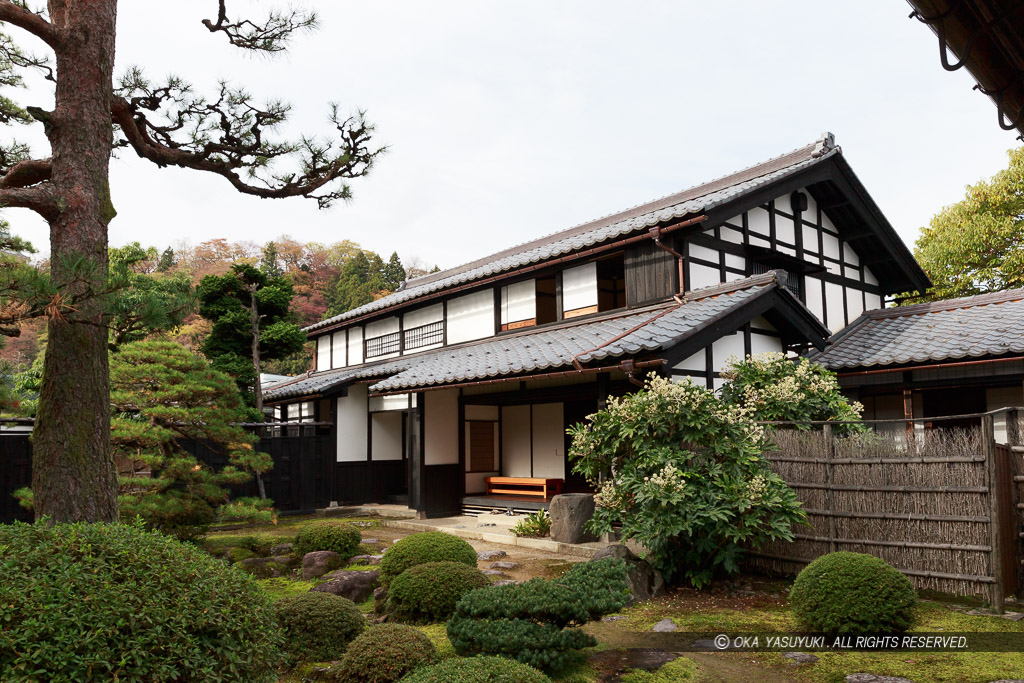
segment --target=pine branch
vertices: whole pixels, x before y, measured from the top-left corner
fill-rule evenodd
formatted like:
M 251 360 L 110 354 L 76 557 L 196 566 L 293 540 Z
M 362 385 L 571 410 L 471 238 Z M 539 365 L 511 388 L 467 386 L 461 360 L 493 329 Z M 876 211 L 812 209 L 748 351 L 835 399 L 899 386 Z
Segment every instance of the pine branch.
M 313 30 L 317 27 L 318 20 L 315 12 L 306 12 L 295 8 L 284 11 L 272 10 L 265 20 L 260 23 L 249 20 L 232 21 L 227 18 L 226 0 L 219 0 L 218 16 L 216 22 L 206 19 L 201 22 L 212 33 L 220 32 L 226 34 L 231 45 L 248 50 L 271 53 L 284 51 L 291 36 L 297 32 Z
M 62 32 L 42 16 L 30 10 L 22 3 L 10 0 L 0 0 L 0 21 L 16 26 L 34 35 L 42 40 L 52 48 L 56 49 L 62 38 Z

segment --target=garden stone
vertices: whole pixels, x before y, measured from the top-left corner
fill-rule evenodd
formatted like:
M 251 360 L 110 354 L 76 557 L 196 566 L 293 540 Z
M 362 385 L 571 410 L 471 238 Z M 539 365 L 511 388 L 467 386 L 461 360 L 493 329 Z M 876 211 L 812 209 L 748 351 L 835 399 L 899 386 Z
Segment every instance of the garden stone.
M 305 554 L 302 560 L 302 578 L 307 579 L 316 578 L 322 576 L 328 572 L 339 567 L 342 563 L 342 558 L 338 553 L 331 551 L 315 551 Z
M 886 676 L 867 673 L 856 673 L 847 675 L 845 679 L 846 683 L 915 683 L 907 678 Z
M 496 576 L 500 576 L 502 577 L 507 576 L 505 573 L 499 570 L 487 569 L 489 570 L 481 570 L 484 575 Z
M 379 601 L 386 600 L 387 596 L 387 590 L 385 587 L 381 586 L 374 589 L 373 594 L 375 601 Z
M 478 561 L 488 561 L 508 556 L 506 552 L 501 550 L 492 550 L 488 551 L 481 551 L 477 552 Z
M 627 619 L 626 615 L 608 615 L 603 617 L 602 617 L 601 621 L 606 622 L 613 622 Z
M 491 569 L 500 570 L 510 570 L 516 568 L 518 563 L 502 561 L 497 562 L 493 562 L 490 566 Z
M 358 564 L 379 565 L 383 555 L 356 555 L 349 559 L 349 564 Z
M 286 567 L 290 567 L 298 563 L 298 559 L 293 556 L 294 555 L 286 554 L 272 556 L 270 559 Z
M 505 579 L 507 580 L 502 580 L 492 583 L 492 587 L 493 586 L 516 585 L 522 582 L 510 579 Z
M 795 664 L 814 663 L 820 660 L 818 657 L 812 654 L 799 652 L 788 652 L 783 653 L 783 657 L 790 659 Z
M 374 588 L 379 576 L 379 570 L 369 571 L 334 571 L 327 577 L 331 580 L 313 587 L 310 591 L 324 592 L 346 598 L 356 603 L 364 602 L 374 594 Z
M 288 567 L 279 563 L 273 558 L 267 558 L 253 557 L 244 559 L 237 563 L 238 567 L 247 573 L 257 578 L 268 578 L 281 577 Z
M 289 554 L 293 551 L 293 543 L 288 543 L 284 543 L 278 544 L 271 546 L 269 553 L 271 556 L 275 556 Z
M 376 538 L 366 538 L 361 540 L 361 542 L 365 544 L 375 544 L 380 542 L 380 540 Z
M 552 498 L 549 509 L 551 524 L 550 536 L 553 541 L 573 544 L 597 541 L 598 537 L 584 529 L 584 524 L 592 518 L 595 510 L 594 496 L 591 494 L 571 493 L 557 495 Z
M 591 561 L 612 557 L 624 560 L 626 564 L 626 578 L 630 588 L 631 596 L 630 605 L 662 596 L 667 593 L 663 576 L 645 560 L 639 559 L 625 546 L 621 544 L 613 544 L 600 549 L 596 552 Z
M 678 628 L 674 621 L 668 618 L 665 618 L 653 626 L 651 631 L 660 633 L 675 632 Z

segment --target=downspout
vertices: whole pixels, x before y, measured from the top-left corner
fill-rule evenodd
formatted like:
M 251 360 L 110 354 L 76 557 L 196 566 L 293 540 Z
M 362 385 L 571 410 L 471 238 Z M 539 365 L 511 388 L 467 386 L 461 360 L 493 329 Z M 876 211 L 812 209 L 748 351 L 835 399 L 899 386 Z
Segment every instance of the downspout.
M 678 272 L 679 292 L 672 297 L 679 303 L 683 303 L 682 296 L 685 292 L 684 271 L 684 256 L 671 247 L 665 244 L 662 240 L 662 228 L 659 226 L 654 226 L 648 230 L 654 244 L 661 249 L 669 253 L 675 257 Z

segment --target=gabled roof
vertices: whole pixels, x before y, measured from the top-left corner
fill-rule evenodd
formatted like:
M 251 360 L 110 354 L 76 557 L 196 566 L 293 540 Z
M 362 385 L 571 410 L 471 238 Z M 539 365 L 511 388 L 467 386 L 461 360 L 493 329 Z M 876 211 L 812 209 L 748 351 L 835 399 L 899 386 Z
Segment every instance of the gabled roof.
M 882 366 L 919 364 L 1013 354 L 1024 354 L 1024 288 L 950 300 L 877 310 L 867 312 L 833 338 L 830 345 L 822 352 L 809 355 L 809 359 L 833 370 Z
M 789 153 L 723 177 L 644 204 L 513 247 L 463 265 L 408 281 L 402 289 L 378 300 L 314 324 L 304 329 L 310 332 L 392 307 L 432 293 L 551 259 L 658 225 L 701 214 L 734 201 L 743 196 L 824 162 L 842 153 L 830 133 L 825 133 L 820 139 Z
M 659 356 L 670 350 L 676 351 L 691 341 L 701 347 L 709 342 L 700 336 L 705 333 L 721 336 L 770 308 L 785 308 L 780 314 L 780 324 L 804 325 L 802 334 L 822 344 L 828 332 L 801 303 L 778 283 L 785 280 L 785 273 L 772 272 L 691 292 L 679 303 L 673 302 L 636 311 L 625 311 L 594 319 L 525 331 L 353 368 L 317 374 L 265 392 L 265 400 L 273 401 L 328 392 L 360 379 L 382 378 L 369 388 L 374 392 L 403 391 L 508 376 L 524 375 L 573 366 L 574 360 L 582 365 L 604 363 L 611 359 L 641 356 Z M 682 356 L 689 355 L 696 350 L 683 349 Z

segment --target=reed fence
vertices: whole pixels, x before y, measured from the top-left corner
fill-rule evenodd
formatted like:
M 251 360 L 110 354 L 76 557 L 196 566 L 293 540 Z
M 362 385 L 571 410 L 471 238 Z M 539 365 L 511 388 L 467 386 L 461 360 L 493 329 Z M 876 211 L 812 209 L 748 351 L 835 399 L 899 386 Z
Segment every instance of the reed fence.
M 976 416 L 981 426 L 967 429 L 942 429 L 940 417 L 929 421 L 929 429 L 910 421 L 896 436 L 891 429 L 848 436 L 836 436 L 832 425 L 824 424 L 822 430 L 775 429 L 773 437 L 779 450 L 765 454 L 772 467 L 795 489 L 807 513 L 809 526 L 796 528 L 796 540 L 763 546 L 750 554 L 750 565 L 766 571 L 792 574 L 820 555 L 839 550 L 868 553 L 882 558 L 908 576 L 917 588 L 982 597 L 1001 611 L 1005 595 L 1019 592 L 1024 518 L 1024 448 L 1014 446 L 1020 442 L 1020 411 L 1006 409 Z M 993 418 L 1005 413 L 1009 444 L 996 444 Z

